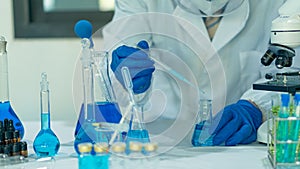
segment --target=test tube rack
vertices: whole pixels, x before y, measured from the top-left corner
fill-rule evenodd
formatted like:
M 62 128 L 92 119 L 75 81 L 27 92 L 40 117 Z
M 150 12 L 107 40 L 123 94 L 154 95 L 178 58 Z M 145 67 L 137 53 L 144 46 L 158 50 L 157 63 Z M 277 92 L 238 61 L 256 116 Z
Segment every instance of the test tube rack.
M 289 127 L 287 132 L 289 136 L 292 131 L 291 128 L 292 123 L 300 122 L 300 118 L 298 117 L 294 117 L 282 118 L 278 117 L 278 115 L 279 107 L 275 108 L 273 106 L 272 110 L 268 114 L 270 120 L 268 120 L 268 145 L 267 143 L 268 149 L 268 158 L 274 169 L 291 168 L 300 168 L 300 139 L 296 140 L 287 139 L 283 141 L 282 140 L 278 140 L 277 132 L 279 127 L 278 126 L 279 123 L 286 123 Z M 293 132 L 300 132 L 300 130 L 296 131 Z M 295 152 L 290 152 L 293 151 Z

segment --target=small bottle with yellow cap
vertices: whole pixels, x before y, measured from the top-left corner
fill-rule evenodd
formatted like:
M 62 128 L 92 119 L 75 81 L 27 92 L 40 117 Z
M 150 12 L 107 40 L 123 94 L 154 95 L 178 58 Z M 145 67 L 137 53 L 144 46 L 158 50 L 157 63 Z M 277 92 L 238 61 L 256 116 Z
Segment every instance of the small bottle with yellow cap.
M 123 142 L 114 142 L 111 146 L 111 168 L 114 169 L 121 169 L 126 167 L 125 164 L 125 158 L 127 158 L 125 151 L 126 149 L 126 144 Z
M 94 153 L 95 151 L 94 159 L 95 167 L 103 169 L 109 169 L 109 153 L 108 155 L 109 148 L 108 143 L 104 142 L 102 142 L 94 144 Z
M 93 144 L 84 142 L 84 143 L 77 144 L 79 153 L 78 158 L 78 169 L 94 169 L 95 167 L 94 158 L 92 154 Z
M 142 152 L 143 148 L 143 144 L 140 142 L 131 141 L 130 143 L 129 141 L 128 158 L 129 158 L 126 163 L 129 168 L 136 168 L 137 166 L 141 166 L 142 164 L 143 158 L 145 158 L 144 154 Z
M 145 169 L 154 169 L 158 168 L 159 161 L 158 152 L 157 154 L 158 145 L 155 143 L 152 142 L 148 143 L 144 143 L 143 145 L 144 149 L 144 153 L 145 157 L 143 163 L 145 167 Z

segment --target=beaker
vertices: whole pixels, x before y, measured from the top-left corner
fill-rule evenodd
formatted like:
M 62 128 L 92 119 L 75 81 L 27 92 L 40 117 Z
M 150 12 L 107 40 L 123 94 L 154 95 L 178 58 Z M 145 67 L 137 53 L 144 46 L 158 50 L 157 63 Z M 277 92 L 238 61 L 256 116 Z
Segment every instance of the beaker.
M 19 130 L 21 138 L 23 138 L 24 134 L 24 128 L 22 123 L 13 109 L 9 98 L 9 94 L 8 75 L 8 59 L 7 55 L 6 46 L 7 42 L 4 37 L 0 36 L 0 121 L 4 121 L 5 119 L 12 120 L 14 125 L 15 130 Z
M 197 120 L 194 128 L 194 132 L 192 138 L 192 142 L 193 146 L 212 146 L 213 144 L 213 135 L 209 132 L 209 128 L 212 122 L 212 102 L 211 100 L 203 99 L 202 101 L 202 98 L 199 102 L 199 111 L 197 115 Z

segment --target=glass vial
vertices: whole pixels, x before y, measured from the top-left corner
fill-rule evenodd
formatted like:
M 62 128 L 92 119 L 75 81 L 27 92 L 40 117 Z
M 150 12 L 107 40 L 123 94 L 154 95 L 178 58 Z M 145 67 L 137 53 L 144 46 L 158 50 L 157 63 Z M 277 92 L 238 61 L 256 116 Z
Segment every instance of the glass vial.
M 112 169 L 120 169 L 125 168 L 126 164 L 125 166 L 126 153 L 125 152 L 126 148 L 126 144 L 123 142 L 114 142 L 111 146 L 111 161 L 110 165 Z
M 90 143 L 81 143 L 76 146 L 78 146 L 77 148 L 79 153 L 78 158 L 78 169 L 94 169 L 95 167 L 93 159 L 92 151 L 93 145 Z
M 197 120 L 194 128 L 194 132 L 192 138 L 192 145 L 195 146 L 212 146 L 213 144 L 213 135 L 210 134 L 208 130 L 210 125 L 211 125 L 212 115 L 212 101 L 210 100 L 205 100 L 200 100 L 199 103 L 199 111 L 197 116 Z
M 105 169 L 109 169 L 109 156 L 108 152 L 109 148 L 108 143 L 104 142 L 100 143 L 98 143 L 94 144 L 94 152 L 95 150 L 94 160 L 95 166 L 98 168 Z
M 159 146 L 155 143 L 153 143 L 149 142 L 151 143 L 146 143 L 143 145 L 144 149 L 144 154 L 145 158 L 143 162 L 143 166 L 144 165 L 146 169 L 155 169 L 160 167 L 158 167 L 159 161 L 159 159 L 157 151 L 158 147 Z
M 20 131 L 21 138 L 23 138 L 24 134 L 24 128 L 22 123 L 13 109 L 9 98 L 9 93 L 8 74 L 8 59 L 7 55 L 6 46 L 7 42 L 4 37 L 0 36 L 0 120 L 4 122 L 4 119 L 10 119 L 14 122 L 13 126 L 14 124 L 15 129 Z
M 47 80 L 47 75 L 46 73 L 42 73 L 42 79 L 40 84 L 41 86 L 40 94 L 41 110 L 41 129 L 35 138 L 33 145 L 34 150 L 37 156 L 40 157 L 46 157 L 55 156 L 57 153 L 60 147 L 60 143 L 57 137 L 50 127 L 50 110 L 49 89 L 49 84 Z
M 144 154 L 142 152 L 143 144 L 140 142 L 131 141 L 129 144 L 128 159 L 126 162 L 126 166 L 130 167 L 128 168 L 142 167 L 143 165 L 142 160 L 143 162 Z

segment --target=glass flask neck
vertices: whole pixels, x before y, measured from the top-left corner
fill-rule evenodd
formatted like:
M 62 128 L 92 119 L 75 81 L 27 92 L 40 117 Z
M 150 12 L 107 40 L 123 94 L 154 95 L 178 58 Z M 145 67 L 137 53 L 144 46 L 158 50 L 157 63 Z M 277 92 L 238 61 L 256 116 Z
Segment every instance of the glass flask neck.
M 111 80 L 109 76 L 108 57 L 108 53 L 105 51 L 94 51 L 93 58 L 94 62 L 93 67 L 95 80 L 94 80 L 95 102 L 115 102 L 115 96 L 112 87 Z
M 7 54 L 6 50 L 0 50 L 0 102 L 5 102 L 9 101 L 9 93 L 8 76 L 8 63 Z
M 50 129 L 50 111 L 49 94 L 49 90 L 45 90 L 47 91 L 41 91 L 41 120 L 41 127 L 43 130 Z
M 83 108 L 84 108 L 85 119 L 90 122 L 94 122 L 95 120 L 95 112 L 94 93 L 94 78 L 93 69 L 92 67 L 93 63 L 92 54 L 93 50 L 89 48 L 90 41 L 88 39 L 84 38 L 81 42 L 82 46 L 81 56 L 82 70 L 83 84 L 84 100 L 84 104 Z

